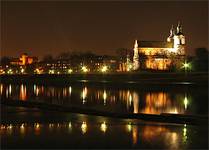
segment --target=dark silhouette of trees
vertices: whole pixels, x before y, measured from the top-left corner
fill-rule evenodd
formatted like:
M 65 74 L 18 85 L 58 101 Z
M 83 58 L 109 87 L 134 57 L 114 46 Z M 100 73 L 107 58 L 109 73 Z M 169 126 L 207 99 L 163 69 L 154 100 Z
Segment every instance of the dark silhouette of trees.
M 125 62 L 128 54 L 130 53 L 130 50 L 126 48 L 120 48 L 116 49 L 116 55 L 117 57 L 120 61 Z
M 33 74 L 36 67 L 36 65 L 34 64 L 29 64 L 25 66 L 25 73 L 29 74 Z
M 2 66 L 5 66 L 10 64 L 11 58 L 5 56 L 1 58 L 0 62 Z
M 209 53 L 207 49 L 205 48 L 197 48 L 195 51 L 195 57 L 196 57 L 194 62 L 194 66 L 196 71 L 208 71 L 208 61 Z
M 48 54 L 44 56 L 43 59 L 44 62 L 52 62 L 54 60 L 52 55 Z

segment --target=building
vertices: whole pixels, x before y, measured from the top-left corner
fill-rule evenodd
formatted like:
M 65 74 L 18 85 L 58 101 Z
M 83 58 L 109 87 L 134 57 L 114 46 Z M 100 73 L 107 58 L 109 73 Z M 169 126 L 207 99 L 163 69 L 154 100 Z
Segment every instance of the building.
M 185 57 L 185 37 L 182 31 L 182 26 L 179 21 L 175 32 L 173 25 L 171 29 L 170 30 L 170 34 L 166 41 L 139 41 L 135 40 L 135 42 L 133 52 L 134 53 L 133 58 L 133 70 L 145 69 L 164 70 L 168 70 L 172 68 L 172 67 L 179 68 L 181 64 Z
M 25 53 L 24 53 L 18 58 L 13 58 L 10 63 L 13 65 L 20 65 L 25 66 L 23 65 L 31 64 L 37 62 L 38 62 L 38 58 L 36 57 L 31 57 L 29 56 Z

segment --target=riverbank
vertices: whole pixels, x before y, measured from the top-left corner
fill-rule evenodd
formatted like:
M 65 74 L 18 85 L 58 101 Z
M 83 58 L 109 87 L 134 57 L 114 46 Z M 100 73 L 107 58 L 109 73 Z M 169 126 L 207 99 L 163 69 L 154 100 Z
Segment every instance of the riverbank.
M 179 84 L 177 83 L 186 84 L 196 84 L 207 85 L 208 83 L 208 73 L 206 72 L 203 72 L 199 73 L 186 73 L 188 74 L 182 73 L 126 73 L 104 74 L 67 74 L 69 75 L 63 74 L 44 74 L 26 75 L 28 74 L 20 75 L 0 75 L 0 82 L 3 83 L 35 83 L 46 84 L 48 83 L 53 84 L 51 83 L 60 84 L 67 84 L 75 82 L 84 82 L 99 83 L 103 83 L 124 84 Z
M 137 119 L 145 121 L 159 122 L 164 123 L 162 122 L 169 123 L 187 124 L 194 125 L 204 125 L 204 126 L 208 124 L 208 116 L 196 116 L 192 115 L 176 114 L 162 114 L 158 115 L 148 114 L 136 113 L 138 114 L 128 113 L 122 113 L 110 112 L 102 111 L 86 108 L 70 106 L 66 106 L 53 104 L 50 104 L 38 102 L 25 101 L 17 100 L 4 99 L 6 100 L 1 100 L 2 107 L 7 106 L 20 107 L 33 108 L 37 108 L 41 110 L 48 111 L 53 111 L 71 113 L 75 113 L 88 115 L 99 116 L 114 118 L 129 119 Z

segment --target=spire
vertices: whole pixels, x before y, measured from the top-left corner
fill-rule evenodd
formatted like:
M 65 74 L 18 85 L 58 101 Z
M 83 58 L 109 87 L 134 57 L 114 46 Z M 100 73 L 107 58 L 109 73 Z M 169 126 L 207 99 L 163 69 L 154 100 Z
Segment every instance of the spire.
M 173 24 L 170 30 L 170 34 L 167 39 L 167 42 L 171 42 L 173 39 L 175 33 L 174 32 Z
M 136 39 L 135 41 L 134 48 L 138 48 L 138 43 Z
M 138 44 L 137 40 L 135 40 L 134 49 L 133 63 L 133 69 L 136 70 L 139 68 L 139 59 L 138 48 Z
M 170 30 L 170 36 L 171 38 L 174 34 L 174 31 L 173 24 Z
M 178 27 L 182 26 L 181 25 L 180 21 L 178 21 Z
M 182 26 L 179 20 L 178 22 L 177 29 L 177 33 L 175 34 L 182 34 Z

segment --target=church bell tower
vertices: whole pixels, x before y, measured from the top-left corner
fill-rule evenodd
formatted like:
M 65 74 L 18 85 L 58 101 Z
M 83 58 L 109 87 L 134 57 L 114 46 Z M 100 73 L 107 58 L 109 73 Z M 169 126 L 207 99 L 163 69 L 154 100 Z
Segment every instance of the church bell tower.
M 137 70 L 139 67 L 139 59 L 138 48 L 138 44 L 137 40 L 135 40 L 134 49 L 133 63 L 133 70 Z
M 176 51 L 180 54 L 184 55 L 185 53 L 185 37 L 182 31 L 182 26 L 179 21 L 176 29 L 176 32 L 174 36 L 174 49 L 176 49 Z

